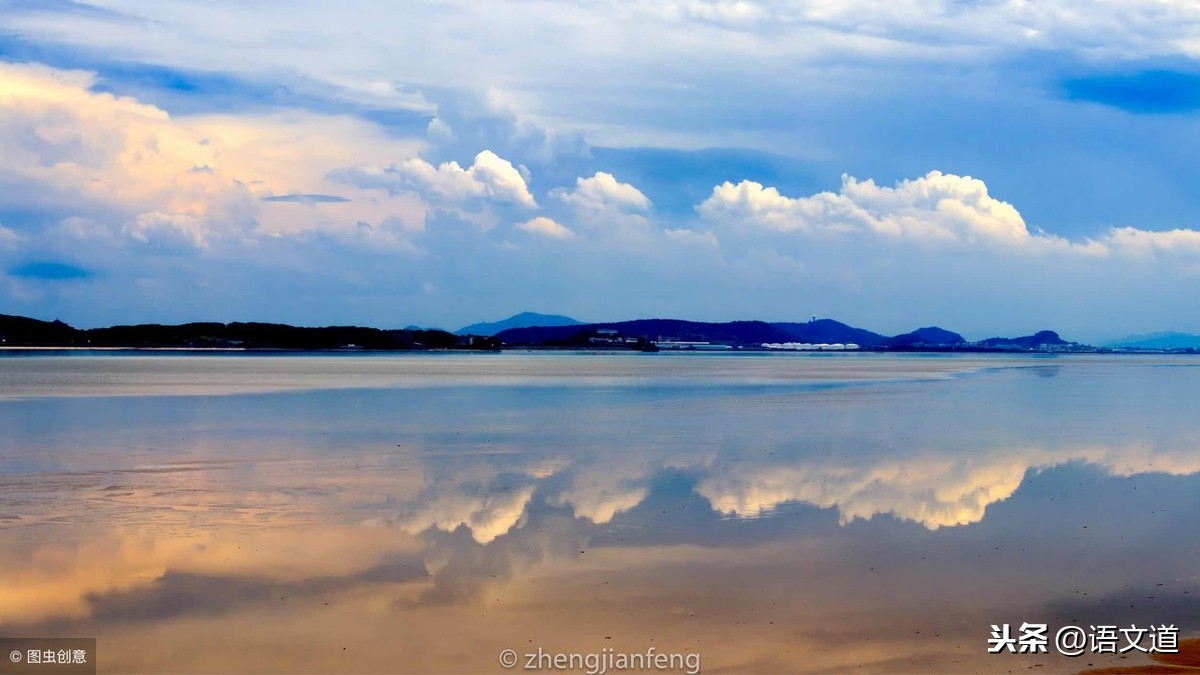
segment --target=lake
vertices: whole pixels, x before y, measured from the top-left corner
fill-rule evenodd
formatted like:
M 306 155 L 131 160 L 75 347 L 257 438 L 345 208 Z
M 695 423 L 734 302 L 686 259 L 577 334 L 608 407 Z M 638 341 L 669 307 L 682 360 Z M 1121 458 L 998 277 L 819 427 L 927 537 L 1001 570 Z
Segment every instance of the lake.
M 503 354 L 7 354 L 0 357 L 0 636 L 97 637 L 101 672 L 522 672 L 526 654 L 694 654 L 705 672 L 1064 672 L 1150 662 L 1143 653 L 1060 655 L 1052 638 L 1062 625 L 1176 626 L 1185 638 L 1200 628 L 1200 414 L 1200 360 L 1186 356 L 779 354 Z M 993 625 L 1048 624 L 1052 643 L 1047 653 L 987 653 Z M 513 650 L 523 663 L 505 669 L 503 650 Z

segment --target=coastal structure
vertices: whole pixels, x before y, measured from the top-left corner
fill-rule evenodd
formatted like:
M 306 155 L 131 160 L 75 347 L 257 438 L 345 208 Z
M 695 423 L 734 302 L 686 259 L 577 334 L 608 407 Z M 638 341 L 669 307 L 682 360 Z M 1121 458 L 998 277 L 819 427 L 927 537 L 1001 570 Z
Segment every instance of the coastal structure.
M 723 344 L 716 344 L 706 341 L 694 341 L 666 340 L 660 339 L 653 342 L 654 345 L 661 350 L 694 350 L 715 351 L 730 350 L 734 348 L 731 345 Z
M 795 351 L 852 351 L 860 349 L 860 345 L 853 343 L 808 343 L 786 342 L 784 343 L 762 343 L 760 346 L 764 349 L 772 350 Z

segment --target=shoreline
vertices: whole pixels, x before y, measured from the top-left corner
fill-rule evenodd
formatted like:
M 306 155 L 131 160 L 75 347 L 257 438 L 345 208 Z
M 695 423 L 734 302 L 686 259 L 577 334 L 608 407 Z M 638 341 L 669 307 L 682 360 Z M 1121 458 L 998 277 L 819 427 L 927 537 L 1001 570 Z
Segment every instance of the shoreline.
M 61 352 L 84 353 L 191 353 L 264 355 L 315 354 L 396 354 L 419 353 L 579 353 L 602 354 L 695 354 L 718 355 L 745 354 L 817 355 L 892 354 L 899 355 L 932 354 L 946 355 L 950 354 L 1039 355 L 1048 356 L 1071 355 L 1186 356 L 1200 355 L 1200 350 L 1130 350 L 1101 348 L 1062 350 L 1016 350 L 973 348 L 892 348 L 888 349 L 868 348 L 853 350 L 790 350 L 732 346 L 722 350 L 686 349 L 668 349 L 656 350 L 607 348 L 591 348 L 583 346 L 537 345 L 513 345 L 494 349 L 458 348 L 382 349 L 350 348 L 271 348 L 166 346 L 98 346 L 0 345 L 0 353 L 44 353 Z

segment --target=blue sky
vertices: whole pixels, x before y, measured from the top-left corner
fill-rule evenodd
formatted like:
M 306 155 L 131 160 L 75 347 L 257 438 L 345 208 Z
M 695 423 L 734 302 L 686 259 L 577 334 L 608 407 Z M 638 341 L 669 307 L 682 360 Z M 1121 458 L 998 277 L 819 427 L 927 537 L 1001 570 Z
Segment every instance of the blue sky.
M 975 338 L 1055 328 L 1071 339 L 1091 340 L 1170 329 L 1200 332 L 1194 299 L 1200 288 L 1200 6 L 1176 1 L 785 2 L 781 1 L 394 3 L 353 1 L 242 3 L 7 1 L 0 12 L 0 311 L 90 326 L 121 322 L 255 319 L 307 324 L 430 325 L 452 328 L 529 309 L 600 321 L 647 317 L 798 320 L 816 313 L 892 334 L 937 323 Z

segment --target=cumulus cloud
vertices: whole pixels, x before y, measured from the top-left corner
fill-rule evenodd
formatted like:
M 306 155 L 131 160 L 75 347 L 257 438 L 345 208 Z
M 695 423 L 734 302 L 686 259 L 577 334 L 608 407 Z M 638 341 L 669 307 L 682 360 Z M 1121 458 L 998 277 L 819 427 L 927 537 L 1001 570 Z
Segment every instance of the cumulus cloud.
M 173 116 L 153 105 L 95 90 L 96 76 L 91 72 L 61 70 L 39 65 L 0 63 L 0 185 L 5 187 L 5 207 L 20 209 L 25 216 L 10 225 L 35 243 L 52 244 L 46 237 L 80 235 L 95 243 L 161 245 L 170 250 L 210 248 L 217 239 L 230 241 L 320 229 L 352 232 L 358 220 L 377 221 L 399 214 L 418 220 L 421 208 L 401 201 L 366 200 L 334 216 L 311 207 L 299 218 L 294 207 L 343 204 L 353 197 L 328 194 L 325 173 L 356 159 L 415 153 L 419 141 L 392 139 L 369 123 L 348 118 L 293 111 L 256 115 L 211 115 Z
M 933 171 L 919 178 L 899 181 L 893 188 L 844 175 L 839 193 L 823 192 L 807 197 L 791 198 L 780 193 L 779 189 L 748 180 L 716 186 L 709 197 L 695 208 L 702 218 L 711 223 L 810 236 L 863 236 L 920 242 L 952 243 L 989 248 L 1023 249 L 1036 252 L 1056 251 L 1093 256 L 1120 254 L 1147 256 L 1163 253 L 1200 251 L 1200 232 L 1182 229 L 1159 232 L 1139 230 L 1131 227 L 1113 228 L 1096 237 L 1074 242 L 1039 231 L 1030 231 L 1017 208 L 990 195 L 984 180 Z
M 1131 227 L 1113 228 L 1101 242 L 1110 250 L 1141 257 L 1154 257 L 1159 255 L 1179 253 L 1193 255 L 1200 255 L 1200 231 L 1185 229 L 1176 229 L 1168 231 L 1146 231 Z
M 30 210 L 51 207 L 101 215 L 122 214 L 136 223 L 139 218 L 187 219 L 211 228 L 247 224 L 246 188 L 227 176 L 191 171 L 192 167 L 212 162 L 211 150 L 199 145 L 194 131 L 173 121 L 164 111 L 129 99 L 91 91 L 95 76 L 85 72 L 56 70 L 36 65 L 0 64 L 0 175 L 2 183 L 32 186 L 32 190 L 7 192 L 6 204 L 20 204 Z M 195 243 L 204 237 L 190 236 Z
M 983 180 L 932 171 L 921 178 L 900 181 L 895 187 L 877 186 L 873 180 L 862 181 L 844 175 L 840 193 L 823 192 L 810 197 L 792 198 L 784 196 L 776 189 L 751 181 L 743 181 L 736 185 L 728 182 L 714 188 L 711 196 L 696 208 L 705 219 L 726 221 L 784 231 L 821 232 L 868 232 L 887 236 L 966 241 L 970 242 L 983 240 L 1021 244 L 1031 237 L 1021 216 L 1012 205 L 991 197 Z
M 522 175 L 511 163 L 487 149 L 476 155 L 473 165 L 464 170 L 455 162 L 444 163 L 435 168 L 431 164 L 419 159 L 409 160 L 402 165 L 399 172 L 417 186 L 440 198 L 455 200 L 474 198 L 487 198 L 502 202 L 512 203 L 532 208 L 538 206 L 530 193 Z
M 604 172 L 598 172 L 589 178 L 578 177 L 574 190 L 559 189 L 554 191 L 554 196 L 577 209 L 587 213 L 593 213 L 610 211 L 629 212 L 643 212 L 649 209 L 650 201 L 640 190 L 628 183 L 621 183 L 611 174 Z
M 566 239 L 574 237 L 575 233 L 568 228 L 547 217 L 539 216 L 517 225 L 517 229 L 544 236 L 557 239 Z
M 597 232 L 639 236 L 644 235 L 648 229 L 647 213 L 651 206 L 650 200 L 632 184 L 619 182 L 612 174 L 600 171 L 589 177 L 577 177 L 573 188 L 559 188 L 552 191 L 551 196 L 571 209 L 576 222 Z
M 385 167 L 360 166 L 338 170 L 330 174 L 334 179 L 360 187 L 383 189 L 393 193 L 404 191 L 416 191 L 426 198 L 439 203 L 459 205 L 478 200 L 536 208 L 537 204 L 519 170 L 511 163 L 488 149 L 476 154 L 473 164 L 465 169 L 452 160 L 435 166 L 422 159 L 415 158 Z

